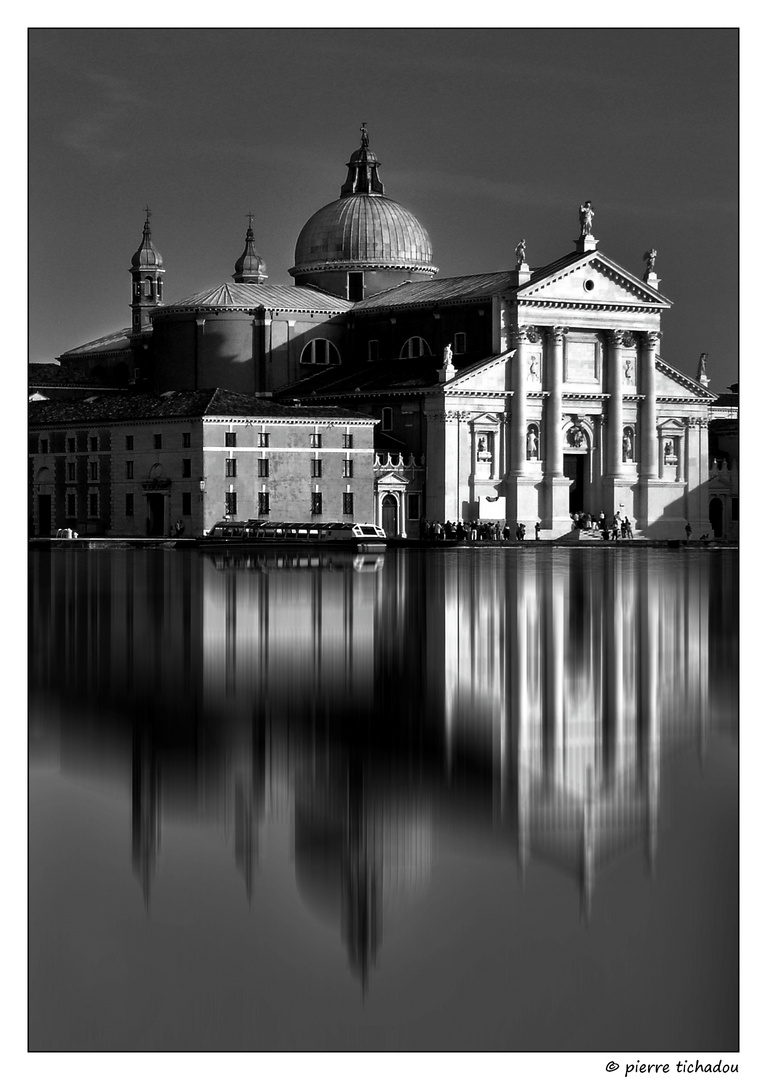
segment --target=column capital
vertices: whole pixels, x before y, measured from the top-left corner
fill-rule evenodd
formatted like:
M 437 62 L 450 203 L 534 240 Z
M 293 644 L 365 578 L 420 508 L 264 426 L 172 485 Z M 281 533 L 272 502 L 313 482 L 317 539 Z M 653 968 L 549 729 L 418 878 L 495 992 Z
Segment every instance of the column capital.
M 614 348 L 621 348 L 624 344 L 624 330 L 616 328 L 615 329 L 611 329 L 606 332 L 609 345 Z
M 549 343 L 559 345 L 557 344 L 562 344 L 564 337 L 569 331 L 569 327 L 560 325 L 548 328 L 546 332 Z
M 661 331 L 657 331 L 647 331 L 643 333 L 643 339 L 645 344 L 655 349 L 659 343 L 662 336 Z
M 512 338 L 515 344 L 518 345 L 529 343 L 539 343 L 541 336 L 540 331 L 538 327 L 529 325 L 520 325 L 512 329 Z

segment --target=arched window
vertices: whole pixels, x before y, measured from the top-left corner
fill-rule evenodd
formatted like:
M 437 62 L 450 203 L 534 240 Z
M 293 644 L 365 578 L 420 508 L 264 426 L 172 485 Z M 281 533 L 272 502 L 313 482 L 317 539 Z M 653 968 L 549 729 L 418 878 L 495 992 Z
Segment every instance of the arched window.
M 144 281 L 144 293 L 145 297 L 151 297 L 152 293 L 152 282 L 151 278 L 147 277 Z
M 431 350 L 426 340 L 421 337 L 415 336 L 408 339 L 404 344 L 400 353 L 400 358 L 415 358 L 432 355 Z
M 301 352 L 300 364 L 312 364 L 325 366 L 330 365 L 337 365 L 341 363 L 340 353 L 332 342 L 323 338 L 315 338 L 308 343 Z

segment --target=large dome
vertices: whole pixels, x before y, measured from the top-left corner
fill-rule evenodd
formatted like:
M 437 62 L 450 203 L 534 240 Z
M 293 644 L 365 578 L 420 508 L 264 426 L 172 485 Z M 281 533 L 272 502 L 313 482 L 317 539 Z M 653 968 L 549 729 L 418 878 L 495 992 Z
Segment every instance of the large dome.
M 297 240 L 294 267 L 289 271 L 299 284 L 313 285 L 355 301 L 414 277 L 424 279 L 436 274 L 438 268 L 432 265 L 432 246 L 427 232 L 411 212 L 386 196 L 378 173 L 380 162 L 369 146 L 367 131 L 363 123 L 361 146 L 353 152 L 347 164 L 348 173 L 337 200 L 322 207 L 304 225 Z
M 380 267 L 414 269 L 436 272 L 432 264 L 432 246 L 427 232 L 412 213 L 391 199 L 375 194 L 355 194 L 340 198 L 317 211 L 302 228 L 296 245 L 294 273 L 323 269 L 371 269 Z

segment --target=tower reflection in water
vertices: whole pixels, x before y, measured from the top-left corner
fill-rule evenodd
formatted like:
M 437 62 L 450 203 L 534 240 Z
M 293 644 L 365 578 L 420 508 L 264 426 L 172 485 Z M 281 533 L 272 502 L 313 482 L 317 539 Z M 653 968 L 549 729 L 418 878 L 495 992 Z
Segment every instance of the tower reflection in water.
M 132 799 L 132 862 L 149 910 L 151 891 L 162 887 L 162 824 L 174 818 L 216 823 L 233 852 L 249 901 L 257 885 L 263 837 L 271 821 L 292 821 L 297 888 L 305 904 L 341 931 L 352 968 L 365 985 L 397 905 L 427 891 L 441 833 L 457 827 L 474 833 L 503 859 L 516 860 L 521 887 L 531 864 L 540 859 L 559 869 L 586 921 L 592 913 L 599 877 L 620 855 L 641 848 L 652 874 L 657 852 L 664 757 L 693 742 L 703 757 L 711 729 L 736 737 L 737 564 L 730 553 L 535 549 L 528 550 L 395 552 L 383 556 L 263 555 L 161 551 L 61 551 L 31 556 L 31 766 L 53 756 L 63 771 L 92 776 Z

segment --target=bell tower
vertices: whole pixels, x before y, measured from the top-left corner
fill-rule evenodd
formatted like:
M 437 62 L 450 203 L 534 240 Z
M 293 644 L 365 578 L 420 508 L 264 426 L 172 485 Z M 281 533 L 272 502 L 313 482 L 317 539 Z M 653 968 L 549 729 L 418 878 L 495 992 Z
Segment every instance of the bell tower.
M 163 304 L 163 287 L 162 276 L 165 272 L 162 257 L 153 244 L 151 238 L 150 222 L 151 212 L 148 205 L 145 209 L 146 216 L 141 244 L 132 258 L 130 270 L 132 282 L 131 289 L 131 331 L 135 334 L 149 329 L 151 312 Z

